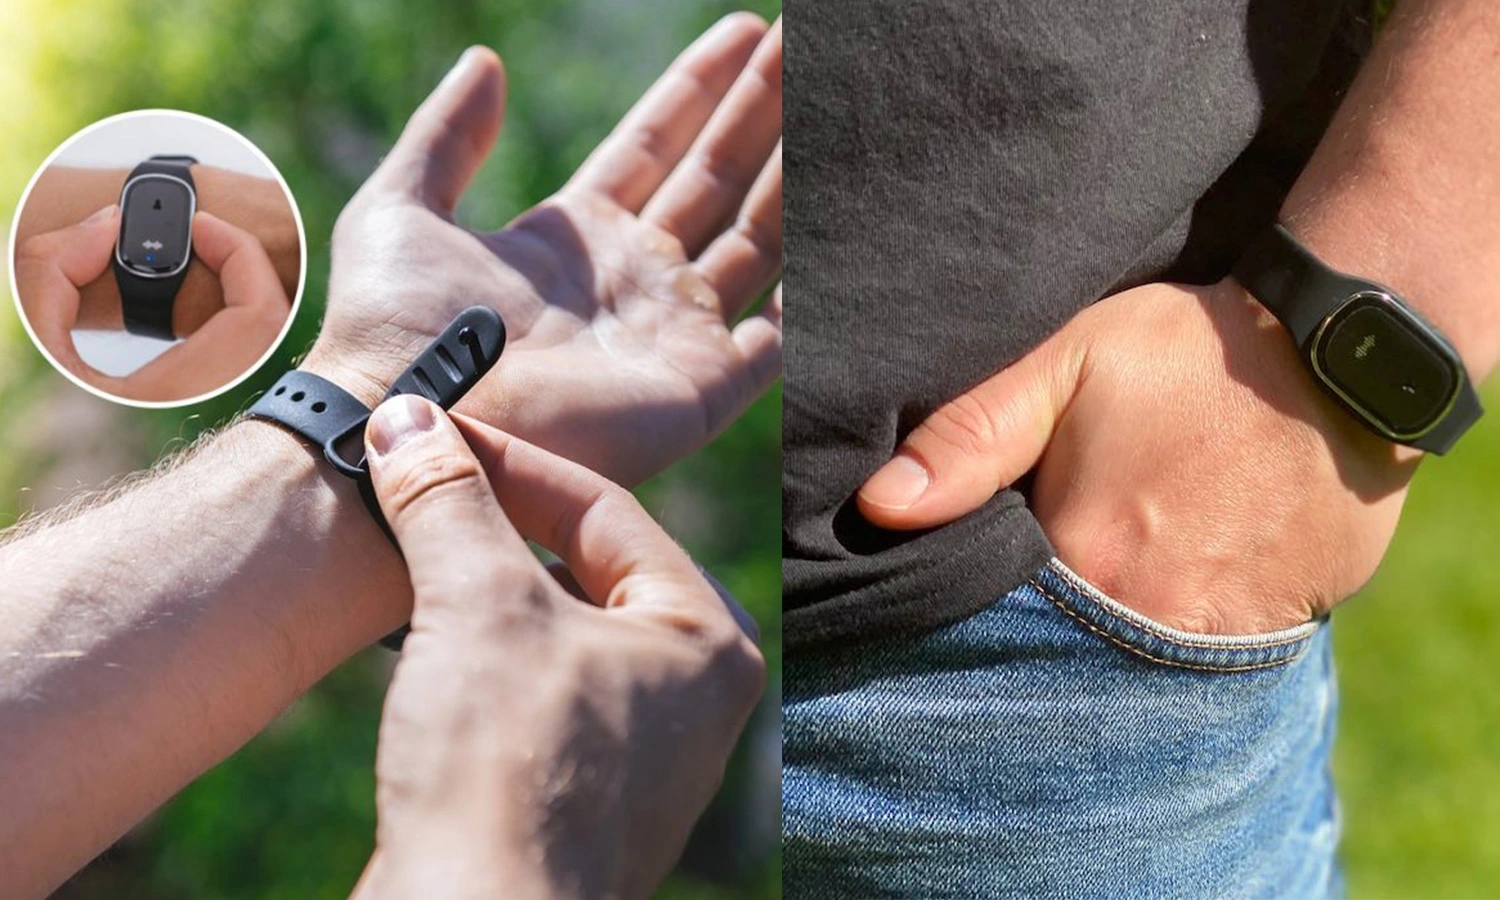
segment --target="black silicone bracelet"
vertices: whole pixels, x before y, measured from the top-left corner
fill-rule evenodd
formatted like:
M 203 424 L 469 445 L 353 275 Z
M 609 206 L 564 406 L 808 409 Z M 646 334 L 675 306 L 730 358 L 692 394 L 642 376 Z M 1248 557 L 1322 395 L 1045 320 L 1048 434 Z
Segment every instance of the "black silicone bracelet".
M 173 323 L 173 313 L 176 296 L 186 275 L 187 266 L 173 276 L 161 278 L 144 277 L 122 266 L 117 255 L 111 262 L 121 298 L 125 329 L 129 333 L 169 341 L 176 339 Z M 126 180 L 125 187 L 141 175 L 167 175 L 182 181 L 196 194 L 196 188 L 190 167 L 198 162 L 192 156 L 160 155 L 151 157 L 134 168 Z M 122 189 L 122 204 L 126 189 Z
M 249 409 L 245 415 L 281 424 L 318 446 L 331 466 L 357 483 L 361 497 L 372 517 L 399 553 L 400 547 L 381 510 L 373 488 L 363 450 L 363 435 L 372 411 L 333 382 L 307 371 L 289 370 Z M 402 394 L 420 394 L 444 409 L 450 409 L 495 365 L 504 349 L 506 332 L 499 315 L 487 307 L 472 307 L 457 316 L 392 385 L 383 400 Z M 406 633 L 405 627 L 381 640 L 384 645 L 399 650 Z
M 1331 269 L 1299 243 L 1284 226 L 1274 223 L 1253 241 L 1233 269 L 1233 277 L 1281 322 L 1308 361 L 1316 349 L 1312 346 L 1324 322 L 1352 297 L 1369 291 L 1386 296 L 1442 350 L 1442 355 L 1455 360 L 1458 382 L 1451 406 L 1427 432 L 1409 439 L 1385 433 L 1345 397 L 1331 389 L 1323 377 L 1315 374 L 1316 381 L 1357 419 L 1382 437 L 1437 454 L 1445 454 L 1483 414 L 1481 403 L 1457 352 L 1443 334 L 1387 287 Z

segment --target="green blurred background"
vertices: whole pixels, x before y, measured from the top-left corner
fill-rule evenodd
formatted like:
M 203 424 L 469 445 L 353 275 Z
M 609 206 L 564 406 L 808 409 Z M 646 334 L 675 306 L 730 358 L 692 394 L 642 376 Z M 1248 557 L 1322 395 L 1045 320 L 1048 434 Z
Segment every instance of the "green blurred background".
M 0 525 L 152 460 L 235 413 L 311 342 L 322 314 L 331 227 L 339 210 L 389 146 L 406 118 L 468 44 L 485 42 L 500 51 L 509 71 L 510 99 L 501 142 L 459 211 L 464 223 L 494 228 L 556 189 L 678 51 L 722 14 L 745 7 L 771 19 L 780 11 L 775 0 L 483 0 L 479 2 L 401 3 L 394 0 L 0 0 L 0 220 L 8 231 L 15 205 L 32 173 L 61 140 L 99 118 L 135 108 L 174 107 L 218 119 L 249 137 L 276 163 L 301 206 L 309 250 L 306 298 L 284 348 L 251 381 L 213 402 L 169 413 L 126 410 L 94 398 L 55 374 L 33 349 L 8 301 L 0 313 Z M 311 898 L 347 896 L 372 848 L 374 737 L 391 655 L 372 649 L 337 671 L 250 745 L 193 785 L 59 892 L 59 897 Z M 780 396 L 762 400 L 718 442 L 642 488 L 645 505 L 760 621 L 771 671 L 780 669 Z M 779 896 L 779 702 L 773 687 L 682 867 L 659 895 L 668 898 L 758 898 Z

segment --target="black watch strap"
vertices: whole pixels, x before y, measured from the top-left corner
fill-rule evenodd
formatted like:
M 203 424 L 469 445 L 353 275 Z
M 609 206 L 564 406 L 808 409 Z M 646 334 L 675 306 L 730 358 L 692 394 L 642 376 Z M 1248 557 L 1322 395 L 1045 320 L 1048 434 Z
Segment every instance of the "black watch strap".
M 1262 232 L 1251 244 L 1234 268 L 1233 275 L 1264 306 L 1273 313 L 1293 337 L 1299 347 L 1305 348 L 1324 319 L 1352 294 L 1367 288 L 1367 284 L 1348 277 L 1328 267 L 1307 250 L 1281 224 L 1275 224 Z
M 128 333 L 173 342 L 176 338 L 173 322 L 174 301 L 184 279 L 186 270 L 170 278 L 151 279 L 143 278 L 127 271 L 116 261 L 115 270 L 121 297 L 125 329 Z
M 1412 446 L 1427 452 L 1442 455 L 1449 451 L 1458 440 L 1484 413 L 1477 394 L 1465 370 L 1463 384 L 1460 388 L 1450 412 L 1421 438 L 1412 442 Z
M 336 470 L 356 481 L 361 498 L 375 521 L 399 553 L 399 546 L 383 515 L 375 495 L 363 451 L 363 436 L 371 410 L 336 384 L 314 373 L 293 369 L 283 374 L 275 384 L 252 405 L 245 415 L 281 424 L 312 442 Z M 382 400 L 409 393 L 422 395 L 444 409 L 450 409 L 495 365 L 504 349 L 507 331 L 497 312 L 485 307 L 472 307 L 457 316 L 392 385 Z M 392 649 L 399 649 L 407 629 L 402 628 L 381 642 Z
M 1234 268 L 1232 276 L 1280 321 L 1306 356 L 1322 324 L 1355 294 L 1373 291 L 1396 297 L 1389 289 L 1369 281 L 1348 276 L 1325 265 L 1278 223 L 1266 229 L 1253 241 Z M 1482 407 L 1466 370 L 1459 362 L 1460 381 L 1451 407 L 1429 431 L 1401 442 L 1430 453 L 1444 454 L 1482 414 Z M 1456 353 L 1436 329 L 1427 326 L 1457 359 Z M 1419 314 L 1403 305 L 1407 314 L 1424 322 Z
M 346 474 L 354 474 L 342 467 L 350 464 L 339 456 L 339 449 L 345 440 L 361 434 L 372 411 L 336 384 L 316 374 L 300 370 L 290 370 L 282 375 L 278 380 L 247 412 L 247 416 L 276 422 L 304 437 L 322 450 L 329 461 Z
M 186 267 L 175 275 L 164 278 L 146 278 L 128 270 L 115 258 L 112 263 L 121 298 L 125 329 L 128 333 L 169 341 L 176 339 L 173 323 L 174 300 L 186 275 Z M 190 167 L 198 162 L 195 157 L 182 155 L 160 155 L 151 157 L 133 168 L 125 184 L 142 175 L 155 174 L 168 175 L 183 180 L 196 191 Z

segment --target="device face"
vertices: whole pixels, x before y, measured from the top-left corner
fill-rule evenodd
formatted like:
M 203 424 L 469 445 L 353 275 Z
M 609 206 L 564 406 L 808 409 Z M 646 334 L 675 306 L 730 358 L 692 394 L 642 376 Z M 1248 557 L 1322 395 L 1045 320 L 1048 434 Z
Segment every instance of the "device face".
M 1388 435 L 1404 440 L 1418 437 L 1430 430 L 1452 407 L 1463 381 L 1455 360 L 1426 325 L 1385 294 L 1370 292 L 1355 295 L 1322 323 L 1312 343 L 1312 360 L 1315 371 L 1351 407 Z
M 121 197 L 122 218 L 116 256 L 121 265 L 135 274 L 149 278 L 171 277 L 184 270 L 191 258 L 191 231 L 196 202 L 194 190 L 182 179 L 162 174 L 145 174 L 133 178 L 126 184 Z

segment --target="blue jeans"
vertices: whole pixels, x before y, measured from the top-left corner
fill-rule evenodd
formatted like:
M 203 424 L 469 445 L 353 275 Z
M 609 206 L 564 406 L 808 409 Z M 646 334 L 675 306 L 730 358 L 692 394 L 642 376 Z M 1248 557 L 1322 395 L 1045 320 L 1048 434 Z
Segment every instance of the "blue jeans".
M 814 898 L 1055 896 L 1072 897 L 1322 897 L 1340 890 L 1334 858 L 1339 823 L 1328 767 L 1335 717 L 1335 685 L 1325 622 L 1254 637 L 1213 637 L 1170 630 L 1105 597 L 1056 560 L 985 612 L 923 637 L 789 657 L 785 664 L 783 804 L 785 896 Z

